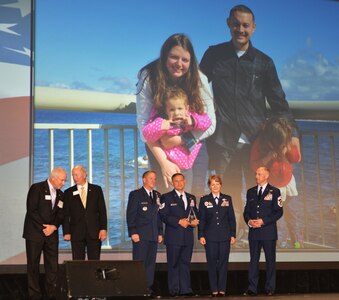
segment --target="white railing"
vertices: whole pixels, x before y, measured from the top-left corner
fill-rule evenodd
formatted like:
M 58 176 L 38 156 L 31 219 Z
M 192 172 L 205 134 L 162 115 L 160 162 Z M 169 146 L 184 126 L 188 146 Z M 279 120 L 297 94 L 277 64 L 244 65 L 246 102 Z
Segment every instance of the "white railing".
M 75 156 L 75 144 L 74 131 L 79 130 L 87 130 L 87 141 L 86 141 L 88 150 L 87 159 L 87 172 L 89 182 L 93 182 L 93 145 L 92 134 L 94 130 L 103 130 L 104 146 L 104 151 L 103 155 L 104 159 L 104 182 L 98 182 L 97 184 L 104 186 L 104 194 L 106 203 L 108 220 L 112 220 L 110 209 L 110 201 L 111 197 L 110 186 L 111 186 L 109 170 L 109 131 L 113 129 L 118 130 L 119 134 L 119 162 L 116 164 L 120 166 L 120 186 L 121 208 L 120 221 L 122 225 L 121 228 L 121 243 L 125 242 L 126 230 L 124 225 L 125 223 L 126 183 L 125 176 L 125 152 L 124 148 L 125 140 L 125 130 L 132 130 L 133 136 L 133 144 L 128 146 L 134 149 L 133 161 L 135 162 L 133 167 L 134 171 L 134 186 L 128 188 L 135 189 L 138 185 L 139 176 L 138 157 L 138 140 L 137 127 L 132 125 L 113 125 L 91 124 L 66 124 L 44 123 L 37 123 L 33 126 L 35 130 L 48 130 L 49 136 L 48 146 L 49 150 L 49 171 L 55 167 L 55 138 L 54 134 L 56 130 L 66 130 L 69 134 L 69 157 L 65 157 L 64 159 L 69 167 L 67 172 L 71 175 L 71 171 L 74 166 Z M 111 248 L 110 242 L 110 238 L 107 238 L 105 248 Z M 69 176 L 70 186 L 74 184 L 72 176 Z M 108 237 L 110 237 L 110 233 L 108 231 Z
M 119 220 L 113 220 L 120 224 L 120 244 L 124 244 L 126 240 L 126 227 L 125 223 L 126 193 L 138 186 L 139 175 L 138 158 L 138 146 L 142 143 L 139 139 L 136 125 L 112 125 L 90 124 L 34 124 L 34 130 L 48 130 L 49 134 L 49 169 L 53 169 L 56 159 L 55 130 L 68 131 L 69 139 L 69 153 L 64 155 L 67 162 L 68 173 L 71 174 L 71 170 L 77 160 L 75 156 L 75 131 L 87 131 L 87 158 L 88 178 L 91 182 L 93 178 L 93 150 L 96 146 L 93 142 L 93 131 L 103 131 L 104 154 L 103 155 L 104 167 L 102 180 L 97 184 L 102 184 L 104 188 L 106 203 L 109 212 L 108 217 L 110 221 L 114 212 L 110 211 L 110 200 L 113 196 L 110 187 L 116 183 L 110 176 L 111 169 L 110 164 L 119 166 L 119 175 L 116 175 L 119 180 L 120 213 Z M 326 214 L 323 201 L 326 192 L 322 190 L 322 155 L 319 137 L 325 137 L 329 138 L 324 147 L 329 149 L 330 153 L 325 155 L 330 156 L 329 171 L 333 178 L 331 188 L 334 200 L 331 209 L 335 215 L 335 226 L 337 243 L 339 248 L 339 212 L 337 163 L 338 151 L 336 144 L 339 135 L 339 131 L 323 132 L 319 130 L 301 131 L 301 146 L 304 154 L 306 145 L 305 141 L 311 136 L 314 140 L 314 160 L 312 164 L 314 175 L 311 179 L 312 184 L 309 183 L 308 174 L 310 166 L 304 158 L 299 166 L 302 195 L 301 199 L 303 203 L 305 230 L 305 239 L 311 239 L 309 219 L 306 217 L 309 213 L 308 200 L 307 196 L 311 185 L 315 185 L 315 195 L 311 195 L 318 201 L 321 240 L 317 243 L 326 248 Z M 41 87 L 35 87 L 35 109 L 53 109 L 73 111 L 83 111 L 112 112 L 126 107 L 135 102 L 135 95 L 129 95 L 105 93 L 91 91 L 82 91 Z M 299 120 L 307 120 L 338 121 L 339 111 L 339 101 L 322 101 L 289 101 L 290 108 L 295 118 Z M 129 175 L 135 179 L 126 183 L 126 164 L 124 143 L 125 139 L 125 130 L 133 130 L 133 140 L 128 147 L 133 147 L 133 157 L 134 165 Z M 115 163 L 110 160 L 110 145 L 113 140 L 120 140 L 120 147 L 116 151 Z M 118 130 L 119 134 L 112 137 L 108 136 L 111 130 Z M 110 248 L 110 238 L 108 238 L 106 247 Z M 74 180 L 70 179 L 70 185 Z
M 74 152 L 75 146 L 74 132 L 78 130 L 87 131 L 87 144 L 88 152 L 87 156 L 88 176 L 89 181 L 92 182 L 93 176 L 93 147 L 92 132 L 98 130 L 103 132 L 103 137 L 104 151 L 103 155 L 104 167 L 102 182 L 94 182 L 104 186 L 104 191 L 108 215 L 108 219 L 119 233 L 120 238 L 112 238 L 109 231 L 105 248 L 112 248 L 111 241 L 114 240 L 115 245 L 124 245 L 126 241 L 126 219 L 125 214 L 127 198 L 126 200 L 126 193 L 138 187 L 139 182 L 138 148 L 142 143 L 138 136 L 137 125 L 113 125 L 91 124 L 34 124 L 35 130 L 48 130 L 49 134 L 49 169 L 54 168 L 55 154 L 55 139 L 54 134 L 56 130 L 68 131 L 69 139 L 69 156 L 63 157 L 69 168 L 69 175 L 74 166 L 75 156 Z M 321 175 L 323 167 L 322 160 L 322 154 L 320 150 L 320 137 L 327 138 L 325 148 L 328 148 L 329 160 L 326 167 L 332 175 L 332 186 L 334 200 L 332 210 L 336 212 L 335 223 L 336 237 L 339 242 L 339 217 L 338 210 L 339 206 L 337 177 L 337 161 L 338 151 L 335 141 L 339 136 L 339 131 L 327 132 L 322 132 L 318 130 L 303 130 L 301 138 L 302 153 L 305 153 L 305 147 L 310 147 L 314 148 L 314 161 L 311 162 L 311 167 L 314 171 L 315 176 L 312 179 L 312 184 L 307 177 L 310 167 L 310 163 L 307 159 L 303 159 L 299 167 L 298 176 L 301 188 L 301 196 L 300 200 L 303 203 L 305 231 L 304 236 L 305 242 L 312 239 L 310 229 L 312 225 L 307 217 L 310 213 L 308 193 L 311 185 L 315 189 L 314 202 L 318 201 L 319 210 L 317 212 L 320 225 L 319 231 L 321 238 L 317 244 L 320 247 L 327 247 L 328 241 L 326 241 L 326 224 L 327 206 L 323 203 L 324 193 Z M 128 183 L 126 178 L 125 139 L 126 130 L 131 131 L 133 135 L 132 142 L 127 145 L 129 151 L 133 151 L 133 157 L 134 165 L 130 170 L 130 174 L 134 179 Z M 110 152 L 110 144 L 113 140 L 119 140 L 119 148 L 115 150 L 116 162 L 109 160 Z M 113 180 L 110 174 L 111 166 L 119 166 L 119 175 Z M 111 186 L 120 187 L 120 190 L 114 190 L 114 195 L 119 194 L 118 199 L 114 200 L 111 190 Z M 120 215 L 113 216 L 114 210 L 111 209 L 113 200 L 116 209 L 120 211 Z M 109 136 L 109 131 L 118 130 L 113 136 Z M 69 185 L 73 185 L 73 180 L 71 177 Z

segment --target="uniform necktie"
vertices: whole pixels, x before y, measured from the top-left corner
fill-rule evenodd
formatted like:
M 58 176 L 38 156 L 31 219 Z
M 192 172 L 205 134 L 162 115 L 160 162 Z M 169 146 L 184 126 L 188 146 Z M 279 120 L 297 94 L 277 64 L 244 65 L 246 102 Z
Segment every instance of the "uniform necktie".
M 260 199 L 262 195 L 262 187 L 260 187 L 258 195 L 258 199 Z
M 183 196 L 184 195 L 180 194 L 180 198 L 183 202 L 185 210 L 186 208 L 186 203 L 183 198 Z
M 152 201 L 153 203 L 154 198 L 153 200 L 152 190 L 150 193 L 151 194 L 149 194 Z
M 87 199 L 86 192 L 84 186 L 81 187 L 81 192 L 80 196 L 82 203 L 84 207 L 85 209 L 86 207 L 86 203 Z
M 218 197 L 215 197 L 215 201 L 218 206 Z

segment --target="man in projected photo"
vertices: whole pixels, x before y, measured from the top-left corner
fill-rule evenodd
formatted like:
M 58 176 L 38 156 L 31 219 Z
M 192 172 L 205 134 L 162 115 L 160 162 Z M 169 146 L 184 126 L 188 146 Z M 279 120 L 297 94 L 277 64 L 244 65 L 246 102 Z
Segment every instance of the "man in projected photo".
M 266 276 L 265 291 L 268 296 L 273 296 L 275 291 L 276 281 L 276 255 L 277 227 L 277 221 L 283 216 L 283 201 L 279 189 L 273 186 L 268 183 L 269 171 L 266 167 L 259 167 L 256 171 L 256 179 L 257 185 L 249 189 L 246 196 L 247 201 L 243 213 L 244 219 L 249 228 L 249 235 L 250 261 L 248 278 L 249 284 L 247 291 L 243 294 L 246 296 L 254 296 L 258 293 L 257 289 L 259 278 L 259 264 L 261 249 L 263 248 L 265 254 L 266 268 Z
M 87 248 L 87 256 L 89 260 L 100 260 L 101 245 L 107 236 L 107 218 L 106 207 L 103 192 L 101 187 L 97 185 L 89 183 L 87 180 L 87 175 L 85 167 L 77 164 L 72 170 L 72 174 L 75 184 L 75 185 L 67 189 L 64 196 L 64 210 L 65 216 L 62 228 L 63 230 L 64 240 L 71 241 L 72 257 L 75 260 L 85 260 L 86 250 Z
M 66 171 L 62 168 L 56 168 L 51 171 L 48 180 L 33 184 L 30 188 L 27 197 L 27 210 L 25 218 L 23 236 L 26 240 L 27 271 L 28 287 L 28 293 L 29 299 L 42 299 L 43 295 L 39 283 L 39 267 L 41 255 L 43 252 L 46 283 L 46 295 L 47 299 L 56 299 L 56 288 L 58 268 L 58 246 L 59 242 L 57 229 L 63 220 L 63 192 L 60 190 L 65 184 L 67 177 Z
M 142 175 L 143 185 L 141 188 L 130 192 L 129 197 L 126 214 L 128 233 L 132 240 L 133 254 L 133 260 L 140 260 L 144 262 L 148 288 L 152 297 L 157 297 L 153 286 L 156 262 L 157 246 L 163 241 L 163 231 L 162 224 L 158 212 L 160 204 L 160 193 L 154 189 L 156 185 L 156 172 L 149 170 Z
M 222 174 L 225 188 L 234 200 L 234 204 L 237 220 L 237 224 L 242 229 L 237 232 L 238 240 L 243 234 L 244 224 L 240 217 L 243 205 L 241 198 L 241 194 L 243 190 L 243 176 L 245 180 L 246 187 L 253 185 L 253 172 L 250 167 L 249 161 L 251 144 L 261 129 L 268 115 L 266 104 L 267 100 L 273 115 L 283 116 L 290 120 L 293 130 L 292 144 L 299 144 L 297 126 L 292 116 L 274 64 L 271 58 L 252 46 L 250 39 L 256 29 L 255 18 L 251 9 L 244 5 L 237 5 L 231 9 L 227 22 L 232 37 L 231 41 L 209 47 L 205 53 L 200 64 L 200 68 L 207 76 L 212 85 L 216 108 L 216 129 L 214 134 L 208 139 L 207 144 L 211 168 L 216 170 L 217 174 Z

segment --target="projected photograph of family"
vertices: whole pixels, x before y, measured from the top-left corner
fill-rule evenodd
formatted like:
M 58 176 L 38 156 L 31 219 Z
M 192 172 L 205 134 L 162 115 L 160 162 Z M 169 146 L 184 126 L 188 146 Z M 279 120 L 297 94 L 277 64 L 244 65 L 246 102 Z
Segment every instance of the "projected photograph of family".
M 339 161 L 338 84 L 338 41 L 331 38 L 327 28 L 334 28 L 334 20 L 328 17 L 333 6 L 332 1 L 315 1 L 312 6 L 297 5 L 292 1 L 278 1 L 274 3 L 243 1 L 254 13 L 255 21 L 242 29 L 229 15 L 230 9 L 239 3 L 235 1 L 218 1 L 212 4 L 207 1 L 174 1 L 183 9 L 178 12 L 172 2 L 116 1 L 100 1 L 100 6 L 93 1 L 57 1 L 36 1 L 36 18 L 33 182 L 45 180 L 53 167 L 62 167 L 69 173 L 64 189 L 74 185 L 71 170 L 76 165 L 86 166 L 88 182 L 102 186 L 107 212 L 107 237 L 102 243 L 103 251 L 133 251 L 126 218 L 129 194 L 143 185 L 142 174 L 149 169 L 156 172 L 155 188 L 161 195 L 173 190 L 173 174 L 182 173 L 185 177 L 185 191 L 195 196 L 197 208 L 201 198 L 213 192 L 208 182 L 210 175 L 218 175 L 222 182 L 220 193 L 230 196 L 235 216 L 236 238 L 231 247 L 231 253 L 248 253 L 248 234 L 250 229 L 243 216 L 249 189 L 257 185 L 258 179 L 256 172 L 259 167 L 266 167 L 269 171 L 268 183 L 280 190 L 279 205 L 283 206 L 284 214 L 277 222 L 278 231 L 277 253 L 323 252 L 328 253 L 339 251 L 338 184 Z M 205 259 L 204 247 L 198 241 L 198 229 L 194 229 L 194 253 L 200 261 Z M 60 249 L 71 249 L 70 242 L 64 239 L 60 228 Z M 289 18 L 287 23 L 278 21 L 272 11 L 278 11 Z M 268 188 L 262 196 L 264 205 L 271 200 Z M 161 243 L 158 251 L 165 252 L 165 246 Z M 214 201 L 208 207 L 216 207 Z M 314 22 L 321 17 L 322 22 Z

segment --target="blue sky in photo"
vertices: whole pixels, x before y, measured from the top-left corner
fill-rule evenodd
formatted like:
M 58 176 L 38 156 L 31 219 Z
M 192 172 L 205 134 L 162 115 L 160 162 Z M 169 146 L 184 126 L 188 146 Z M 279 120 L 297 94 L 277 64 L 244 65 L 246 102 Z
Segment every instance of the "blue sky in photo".
M 36 85 L 127 94 L 134 94 L 138 69 L 159 56 L 161 46 L 170 34 L 181 32 L 187 34 L 191 39 L 199 62 L 208 46 L 230 40 L 230 36 L 226 21 L 229 11 L 236 4 L 247 4 L 255 14 L 257 27 L 252 37 L 253 45 L 267 54 L 274 60 L 288 100 L 339 100 L 339 2 L 328 0 L 247 0 L 241 1 L 223 0 L 48 0 L 36 0 L 36 47 L 35 58 Z

